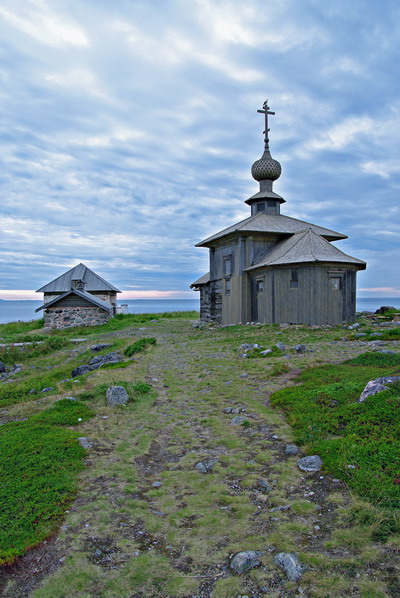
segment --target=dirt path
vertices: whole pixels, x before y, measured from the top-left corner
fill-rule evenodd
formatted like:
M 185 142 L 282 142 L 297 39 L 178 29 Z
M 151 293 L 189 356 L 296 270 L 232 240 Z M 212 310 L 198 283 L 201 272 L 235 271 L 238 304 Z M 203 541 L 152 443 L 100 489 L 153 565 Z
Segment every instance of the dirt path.
M 191 331 L 187 324 L 166 322 L 143 332 L 158 337 L 158 347 L 122 371 L 96 373 L 95 381 L 144 378 L 155 388 L 156 399 L 144 399 L 114 413 L 103 405 L 96 405 L 97 417 L 87 423 L 85 434 L 92 442 L 80 492 L 57 537 L 28 554 L 3 575 L 3 598 L 179 598 L 289 597 L 297 595 L 334 598 L 347 595 L 372 598 L 396 595 L 395 574 L 390 553 L 361 539 L 345 515 L 353 504 L 344 484 L 321 472 L 303 473 L 297 466 L 298 455 L 287 455 L 284 450 L 293 437 L 281 414 L 269 407 L 269 393 L 288 382 L 301 363 L 293 358 L 290 373 L 269 380 L 269 366 L 264 361 L 238 359 L 238 341 L 213 332 Z M 272 559 L 277 552 L 294 552 L 307 569 L 299 582 L 290 582 Z M 244 550 L 262 551 L 260 566 L 238 577 L 229 568 L 232 555 Z M 348 345 L 339 351 L 351 351 Z

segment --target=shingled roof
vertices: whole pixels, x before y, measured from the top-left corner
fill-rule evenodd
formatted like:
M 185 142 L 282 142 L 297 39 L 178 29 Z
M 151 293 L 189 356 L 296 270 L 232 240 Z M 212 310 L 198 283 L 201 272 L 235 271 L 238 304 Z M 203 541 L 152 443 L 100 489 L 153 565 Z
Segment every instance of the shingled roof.
M 194 288 L 198 286 L 200 286 L 206 284 L 210 282 L 210 272 L 208 272 L 202 276 L 190 285 L 190 288 Z
M 245 269 L 248 271 L 262 267 L 293 264 L 297 263 L 324 262 L 351 264 L 358 266 L 358 269 L 366 269 L 366 262 L 350 256 L 341 251 L 317 233 L 311 227 L 307 229 L 294 234 L 276 245 L 262 258 L 257 263 Z
M 71 290 L 72 280 L 83 280 L 85 284 L 85 292 L 100 292 L 105 291 L 110 292 L 122 292 L 106 281 L 82 263 L 81 263 L 73 268 L 39 289 L 35 292 L 54 293 L 63 293 Z
M 265 233 L 288 234 L 292 235 L 303 230 L 307 227 L 311 228 L 314 232 L 330 241 L 344 239 L 348 236 L 335 231 L 280 214 L 276 215 L 269 215 L 261 212 L 219 232 L 207 238 L 196 245 L 196 247 L 207 246 L 211 245 L 215 241 L 237 232 L 250 233 L 255 233 L 260 232 Z

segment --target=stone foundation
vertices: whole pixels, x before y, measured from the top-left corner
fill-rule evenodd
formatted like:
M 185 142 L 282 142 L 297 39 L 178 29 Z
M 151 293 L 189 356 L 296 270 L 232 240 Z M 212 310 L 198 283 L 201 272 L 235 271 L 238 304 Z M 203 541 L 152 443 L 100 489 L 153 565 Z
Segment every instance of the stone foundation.
M 206 322 L 212 322 L 220 325 L 222 318 L 222 283 L 218 280 L 206 285 L 200 285 L 200 320 Z
M 60 329 L 69 327 L 84 326 L 93 326 L 106 323 L 110 319 L 111 315 L 109 312 L 97 307 L 50 307 L 45 309 L 44 318 L 44 327 L 54 329 Z

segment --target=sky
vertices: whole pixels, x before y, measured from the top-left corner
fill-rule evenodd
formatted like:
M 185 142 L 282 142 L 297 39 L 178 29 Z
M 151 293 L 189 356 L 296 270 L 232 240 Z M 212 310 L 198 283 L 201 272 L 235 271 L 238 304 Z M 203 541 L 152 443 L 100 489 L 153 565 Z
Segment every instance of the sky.
M 358 273 L 358 296 L 400 297 L 400 127 L 400 71 L 399 67 L 400 5 L 397 0 L 330 0 L 273 0 L 2 0 L 0 6 L 0 161 L 0 298 L 42 298 L 33 292 L 81 261 L 124 292 L 123 298 L 196 298 L 188 286 L 208 270 L 208 249 L 193 247 L 197 242 L 251 215 L 245 200 L 259 190 L 249 171 L 263 151 L 263 115 L 256 113 L 267 98 L 275 116 L 270 117 L 270 147 L 272 156 L 282 164 L 282 174 L 273 189 L 287 200 L 280 213 L 339 231 L 350 238 L 335 243 L 344 252 L 368 262 L 367 270 Z

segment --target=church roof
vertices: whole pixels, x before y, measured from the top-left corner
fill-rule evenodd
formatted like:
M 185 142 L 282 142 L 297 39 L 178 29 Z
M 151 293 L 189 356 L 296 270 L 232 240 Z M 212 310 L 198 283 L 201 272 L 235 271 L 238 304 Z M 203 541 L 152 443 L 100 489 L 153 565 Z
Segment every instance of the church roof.
M 99 292 L 103 291 L 114 292 L 122 292 L 109 283 L 82 263 L 81 263 L 70 270 L 61 275 L 57 278 L 40 288 L 35 292 L 54 293 L 63 293 L 71 290 L 71 284 L 73 280 L 83 280 L 85 284 L 85 291 L 92 292 Z
M 247 268 L 247 271 L 256 269 L 261 267 L 302 263 L 330 262 L 357 265 L 359 269 L 366 269 L 366 262 L 350 256 L 341 251 L 317 233 L 311 227 L 294 234 L 276 245 L 255 264 Z
M 70 289 L 70 290 L 56 297 L 52 300 L 44 304 L 35 310 L 37 312 L 43 309 L 47 308 L 57 303 L 69 295 L 74 294 L 86 300 L 94 305 L 103 309 L 107 311 L 111 311 L 112 305 L 107 302 L 102 300 L 95 296 L 90 293 L 76 289 Z
M 210 282 L 210 272 L 208 272 L 205 274 L 197 280 L 190 285 L 190 288 L 194 288 L 194 287 L 206 284 Z
M 197 244 L 196 247 L 207 246 L 224 237 L 236 233 L 259 233 L 293 234 L 303 230 L 309 226 L 314 232 L 330 241 L 342 239 L 346 239 L 347 236 L 338 232 L 287 216 L 279 214 L 271 215 L 260 212 L 209 237 Z

